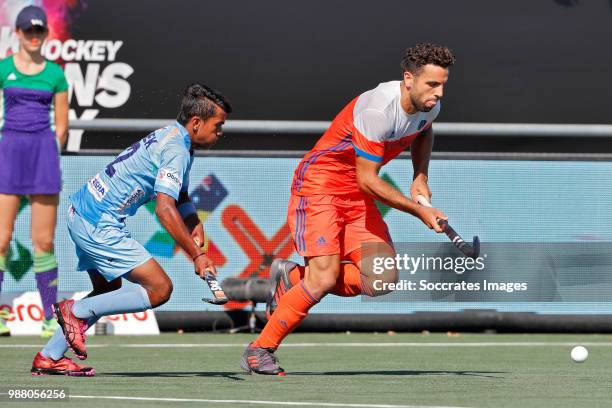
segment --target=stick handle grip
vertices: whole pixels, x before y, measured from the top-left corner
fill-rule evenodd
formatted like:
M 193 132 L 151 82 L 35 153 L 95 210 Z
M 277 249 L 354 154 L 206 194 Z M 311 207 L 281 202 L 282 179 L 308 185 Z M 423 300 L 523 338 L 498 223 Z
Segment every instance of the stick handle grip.
M 438 224 L 453 243 L 457 247 L 456 240 L 457 236 L 460 239 L 459 235 L 450 226 L 446 220 L 438 219 Z M 426 197 L 422 195 L 418 195 L 417 200 L 420 204 L 426 207 L 433 207 L 429 201 Z
M 438 219 L 438 223 L 444 232 L 451 241 L 453 245 L 461 251 L 466 255 L 475 258 L 479 255 L 479 242 L 478 237 L 474 237 L 473 246 L 463 240 L 461 236 L 450 226 L 446 220 Z M 427 207 L 433 207 L 429 201 L 426 197 L 422 195 L 418 195 L 417 199 L 420 204 Z

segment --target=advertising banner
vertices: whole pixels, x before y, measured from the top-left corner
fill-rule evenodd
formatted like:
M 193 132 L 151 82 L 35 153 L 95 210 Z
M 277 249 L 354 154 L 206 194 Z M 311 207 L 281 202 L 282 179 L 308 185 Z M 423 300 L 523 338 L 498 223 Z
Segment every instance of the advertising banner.
M 0 294 L 0 311 L 4 312 L 9 316 L 6 320 L 6 324 L 12 335 L 40 335 L 41 327 L 44 316 L 40 295 L 36 292 L 7 292 Z M 125 335 L 156 335 L 160 333 L 153 309 L 141 312 L 102 317 L 97 324 L 102 324 L 104 328 L 104 334 Z M 60 292 L 57 299 L 80 299 L 86 296 L 88 292 Z M 96 335 L 96 327 L 92 326 L 86 332 L 88 336 Z
M 436 234 L 411 215 L 380 205 L 379 209 L 387 224 L 401 262 L 392 261 L 400 272 L 400 280 L 432 283 L 425 291 L 399 292 L 393 296 L 345 298 L 329 296 L 313 309 L 313 313 L 410 313 L 416 311 L 452 311 L 478 308 L 505 311 L 534 311 L 546 313 L 612 313 L 612 303 L 604 293 L 611 284 L 608 271 L 612 269 L 612 220 L 612 162 L 435 160 L 431 163 L 429 180 L 434 205 L 448 215 L 450 224 L 467 240 L 477 234 L 482 242 L 480 263 L 466 263 L 444 234 Z M 220 277 L 267 278 L 272 260 L 278 257 L 304 263 L 296 254 L 286 220 L 291 180 L 299 158 L 258 158 L 196 157 L 190 175 L 190 195 L 202 220 L 209 244 L 209 255 L 218 267 Z M 171 300 L 158 310 L 181 311 L 221 310 L 200 300 L 210 295 L 204 282 L 194 274 L 192 263 L 176 245 L 154 215 L 155 201 L 151 201 L 125 222 L 131 233 L 159 262 L 175 283 Z M 77 261 L 66 227 L 69 196 L 114 159 L 109 156 L 83 157 L 66 155 L 62 160 L 64 184 L 59 212 L 55 246 L 60 270 L 59 289 L 70 293 L 90 290 L 87 273 L 76 271 Z M 9 267 L 2 288 L 3 292 L 35 292 L 30 239 L 30 206 L 25 202 L 18 215 L 8 263 Z M 412 180 L 411 160 L 397 159 L 382 168 L 381 177 L 407 194 Z M 497 284 L 487 292 L 462 289 L 461 282 L 484 285 L 485 281 Z M 245 303 L 229 302 L 225 309 L 245 308 Z M 440 286 L 444 282 L 454 282 L 460 286 Z

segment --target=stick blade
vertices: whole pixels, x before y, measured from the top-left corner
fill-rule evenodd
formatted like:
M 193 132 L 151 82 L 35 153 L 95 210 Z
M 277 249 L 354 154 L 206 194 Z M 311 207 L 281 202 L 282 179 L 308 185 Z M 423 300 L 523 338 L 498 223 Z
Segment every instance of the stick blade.
M 476 259 L 479 257 L 480 251 L 480 240 L 478 236 L 474 236 L 472 245 L 473 251 L 471 258 Z
M 229 300 L 220 284 L 212 273 L 205 273 L 205 280 L 209 287 L 212 294 L 213 294 L 213 298 L 202 298 L 202 300 L 211 304 L 218 305 L 222 305 L 228 302 Z

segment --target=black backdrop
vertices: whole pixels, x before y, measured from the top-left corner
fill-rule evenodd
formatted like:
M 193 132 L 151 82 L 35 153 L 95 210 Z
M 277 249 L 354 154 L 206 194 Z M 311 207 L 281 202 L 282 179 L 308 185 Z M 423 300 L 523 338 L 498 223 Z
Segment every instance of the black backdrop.
M 381 82 L 400 78 L 399 62 L 404 49 L 417 41 L 440 42 L 452 48 L 457 58 L 456 66 L 452 68 L 439 120 L 448 122 L 610 123 L 609 98 L 612 92 L 609 74 L 612 70 L 612 8 L 609 0 L 547 0 L 533 1 L 445 0 L 413 1 L 403 0 L 364 1 L 310 0 L 306 2 L 268 1 L 224 1 L 107 0 L 89 3 L 75 14 L 71 31 L 74 38 L 124 40 L 120 58 L 135 69 L 129 80 L 132 89 L 129 101 L 119 109 L 102 111 L 98 117 L 133 117 L 162 118 L 175 117 L 179 93 L 189 81 L 199 80 L 223 91 L 235 104 L 235 119 L 330 120 L 349 99 Z M 89 147 L 101 147 L 90 140 Z

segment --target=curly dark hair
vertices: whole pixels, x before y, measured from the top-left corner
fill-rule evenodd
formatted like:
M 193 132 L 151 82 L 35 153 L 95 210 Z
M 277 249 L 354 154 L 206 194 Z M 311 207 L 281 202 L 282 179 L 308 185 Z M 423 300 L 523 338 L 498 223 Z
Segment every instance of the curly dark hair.
M 402 73 L 407 71 L 416 74 L 421 70 L 424 65 L 431 64 L 446 68 L 450 66 L 455 62 L 455 58 L 448 47 L 440 45 L 428 43 L 419 43 L 407 49 L 402 59 L 401 63 Z
M 185 89 L 177 119 L 180 124 L 185 125 L 193 116 L 197 116 L 205 120 L 213 116 L 215 112 L 215 105 L 217 105 L 228 114 L 232 112 L 232 107 L 228 99 L 219 92 L 205 85 L 198 83 L 193 83 Z

